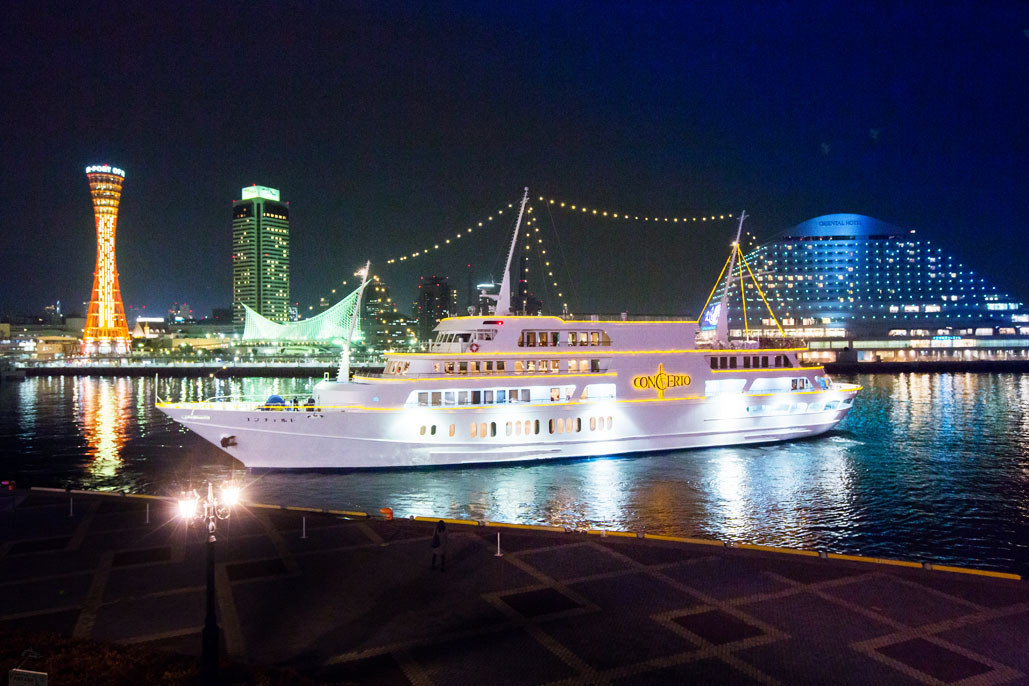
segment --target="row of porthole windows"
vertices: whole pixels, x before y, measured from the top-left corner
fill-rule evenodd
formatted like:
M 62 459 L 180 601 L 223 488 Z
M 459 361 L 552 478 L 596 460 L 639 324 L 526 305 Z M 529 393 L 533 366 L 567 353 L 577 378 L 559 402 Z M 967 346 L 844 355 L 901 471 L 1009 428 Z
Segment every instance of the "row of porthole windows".
M 541 430 L 541 420 L 519 420 L 506 422 L 504 429 L 506 436 L 537 435 Z M 562 418 L 550 419 L 548 425 L 549 433 L 554 434 L 582 432 L 583 428 L 583 418 L 579 417 Z M 476 423 L 472 422 L 470 426 L 470 437 L 475 438 L 494 437 L 498 435 L 498 429 L 497 422 L 486 422 Z M 593 416 L 588 419 L 589 431 L 600 431 L 611 430 L 613 422 L 612 416 Z M 419 430 L 420 436 L 428 435 L 433 436 L 437 435 L 437 425 L 420 425 Z M 449 424 L 447 431 L 448 437 L 454 437 L 456 433 L 456 424 Z

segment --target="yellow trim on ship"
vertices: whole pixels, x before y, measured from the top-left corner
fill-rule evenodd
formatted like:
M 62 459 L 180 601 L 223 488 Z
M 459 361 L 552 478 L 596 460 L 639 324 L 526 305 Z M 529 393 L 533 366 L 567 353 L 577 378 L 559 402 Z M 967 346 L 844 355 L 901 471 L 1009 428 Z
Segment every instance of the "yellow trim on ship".
M 522 356 L 532 358 L 555 356 L 572 356 L 576 357 L 591 356 L 603 358 L 618 355 L 643 355 L 699 353 L 704 354 L 741 354 L 750 355 L 758 353 L 767 353 L 804 352 L 808 348 L 752 349 L 739 349 L 731 350 L 709 349 L 637 350 L 600 350 L 605 346 L 583 346 L 576 349 L 563 348 L 559 351 L 547 346 L 516 351 L 466 352 L 449 353 L 443 352 L 415 353 L 388 353 L 387 358 L 421 358 L 438 359 L 442 361 L 455 357 L 484 357 L 495 358 L 499 356 Z
M 514 379 L 518 380 L 533 379 L 562 379 L 582 377 L 591 378 L 617 376 L 617 372 L 578 373 L 526 372 L 519 375 L 473 375 L 454 373 L 433 372 L 434 376 L 427 376 L 408 378 L 402 376 L 385 378 L 381 377 L 353 376 L 354 381 L 360 380 L 371 383 L 414 382 L 453 380 L 505 380 Z

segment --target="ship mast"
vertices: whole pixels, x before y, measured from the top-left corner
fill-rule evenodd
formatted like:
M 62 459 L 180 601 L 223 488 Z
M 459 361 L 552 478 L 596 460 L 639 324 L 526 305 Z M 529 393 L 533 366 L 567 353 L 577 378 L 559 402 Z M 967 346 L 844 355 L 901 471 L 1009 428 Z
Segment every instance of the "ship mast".
M 721 298 L 719 308 L 719 316 L 717 322 L 715 335 L 716 345 L 728 347 L 729 343 L 728 328 L 728 314 L 727 310 L 728 300 L 728 296 L 730 291 L 736 258 L 739 247 L 742 231 L 743 220 L 747 217 L 744 210 L 740 216 L 736 238 L 732 245 L 733 246 L 726 278 L 726 285 Z
M 357 321 L 361 315 L 361 304 L 363 291 L 366 285 L 370 271 L 370 260 L 363 269 L 358 272 L 362 277 L 362 281 L 357 293 L 356 303 L 351 318 L 348 334 L 344 343 L 339 370 L 337 376 L 337 383 L 345 383 L 349 381 L 350 369 L 350 354 L 352 339 Z
M 528 199 L 528 187 L 525 187 L 524 193 L 515 227 L 499 294 L 497 300 L 496 315 L 511 315 L 511 287 L 510 270 L 516 245 L 525 206 Z

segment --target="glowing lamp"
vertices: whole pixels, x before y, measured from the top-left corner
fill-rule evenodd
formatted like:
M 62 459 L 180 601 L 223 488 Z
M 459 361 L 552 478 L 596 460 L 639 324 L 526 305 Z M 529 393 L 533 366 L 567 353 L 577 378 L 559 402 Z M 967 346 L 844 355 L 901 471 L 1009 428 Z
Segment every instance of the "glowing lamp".
M 239 504 L 240 488 L 231 482 L 228 482 L 221 487 L 221 489 L 223 506 L 232 507 Z
M 197 508 L 197 499 L 195 495 L 186 494 L 184 493 L 178 501 L 178 513 L 181 518 L 189 520 L 195 516 Z

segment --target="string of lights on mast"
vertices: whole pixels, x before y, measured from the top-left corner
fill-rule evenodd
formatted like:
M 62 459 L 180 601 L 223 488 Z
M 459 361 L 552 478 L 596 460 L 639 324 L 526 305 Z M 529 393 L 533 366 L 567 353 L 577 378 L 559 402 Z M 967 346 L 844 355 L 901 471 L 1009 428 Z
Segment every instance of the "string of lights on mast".
M 724 213 L 708 215 L 675 216 L 662 213 L 633 213 L 592 208 L 577 202 L 562 201 L 540 195 L 538 201 L 555 208 L 564 209 L 575 214 L 583 214 L 603 219 L 639 222 L 683 223 L 717 221 L 734 218 L 732 213 Z M 514 204 L 509 202 L 506 206 L 441 240 L 437 240 L 430 246 L 408 253 L 401 254 L 381 260 L 373 260 L 373 264 L 392 265 L 421 257 L 445 249 L 449 246 L 454 245 L 462 238 L 468 238 L 475 230 L 487 227 L 495 221 L 503 218 L 505 210 L 513 210 Z M 526 208 L 526 240 L 525 250 L 530 251 L 533 244 L 532 239 L 536 240 L 535 245 L 540 252 L 541 260 L 546 270 L 544 282 L 549 283 L 555 288 L 559 298 L 564 298 L 563 292 L 554 278 L 551 262 L 542 245 L 543 241 L 539 235 L 539 226 L 533 213 L 535 208 L 530 204 Z M 523 278 L 527 278 L 529 259 L 529 255 L 524 255 L 522 272 Z M 322 297 L 319 302 L 333 301 L 331 296 L 328 298 Z M 562 303 L 563 307 L 567 308 L 567 303 Z M 332 289 L 332 296 L 337 292 Z

